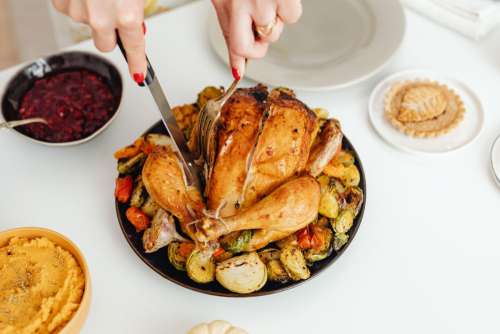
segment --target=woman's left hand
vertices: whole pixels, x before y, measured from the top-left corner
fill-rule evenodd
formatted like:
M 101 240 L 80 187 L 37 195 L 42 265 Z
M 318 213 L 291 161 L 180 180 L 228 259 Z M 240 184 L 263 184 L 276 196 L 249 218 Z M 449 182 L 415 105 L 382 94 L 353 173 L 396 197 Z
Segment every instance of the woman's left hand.
M 259 58 L 265 57 L 269 44 L 278 40 L 283 30 L 284 24 L 288 24 L 295 23 L 300 17 L 302 13 L 302 9 L 301 0 L 211 0 L 214 6 L 227 44 L 230 64 L 232 68 L 233 75 L 236 79 L 244 75 L 246 59 Z

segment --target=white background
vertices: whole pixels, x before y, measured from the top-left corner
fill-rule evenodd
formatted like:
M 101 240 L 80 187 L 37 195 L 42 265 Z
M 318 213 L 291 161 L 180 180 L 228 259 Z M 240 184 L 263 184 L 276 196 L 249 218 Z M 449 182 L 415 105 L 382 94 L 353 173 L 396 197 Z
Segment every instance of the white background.
M 122 235 L 115 215 L 113 194 L 115 173 L 114 150 L 130 142 L 159 118 L 148 92 L 137 87 L 126 77 L 122 113 L 107 131 L 89 143 L 72 148 L 47 148 L 6 131 L 0 133 L 0 173 L 1 177 L 0 214 L 0 229 L 24 226 L 44 226 L 65 234 L 78 244 L 88 260 L 93 282 L 93 300 L 84 333 L 184 333 L 197 322 L 220 318 L 228 320 L 256 334 L 295 333 L 500 333 L 498 318 L 500 306 L 500 194 L 491 177 L 488 164 L 489 147 L 500 128 L 500 33 L 492 36 L 479 45 L 407 11 L 408 29 L 403 46 L 386 69 L 367 82 L 341 91 L 322 93 L 298 92 L 298 96 L 312 107 L 323 106 L 341 120 L 345 132 L 355 145 L 363 161 L 366 172 L 368 193 L 364 220 L 354 241 L 344 255 L 328 270 L 301 287 L 277 295 L 248 299 L 231 299 L 207 296 L 181 288 L 157 275 L 136 257 Z M 374 85 L 387 74 L 411 67 L 425 67 L 464 81 L 477 91 L 484 104 L 487 120 L 482 134 L 471 146 L 450 155 L 422 157 L 399 152 L 385 144 L 370 126 L 367 115 L 367 99 Z M 211 51 L 206 34 L 205 18 L 210 2 L 200 2 L 149 20 L 147 38 L 149 56 L 172 104 L 192 102 L 200 89 L 208 84 L 226 85 L 231 81 L 230 72 Z M 118 52 L 109 55 L 126 76 L 126 67 Z M 0 90 L 4 87 L 13 70 L 0 72 Z M 76 47 L 83 50 L 95 50 L 90 42 Z

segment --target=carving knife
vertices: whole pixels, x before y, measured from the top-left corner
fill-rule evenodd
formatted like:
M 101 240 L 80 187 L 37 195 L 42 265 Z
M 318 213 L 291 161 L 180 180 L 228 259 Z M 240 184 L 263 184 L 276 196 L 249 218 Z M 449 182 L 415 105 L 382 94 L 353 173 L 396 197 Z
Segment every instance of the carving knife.
M 202 192 L 200 180 L 201 170 L 196 164 L 193 156 L 188 147 L 182 131 L 178 125 L 158 79 L 146 55 L 147 63 L 147 71 L 144 83 L 139 86 L 147 86 L 157 106 L 161 116 L 161 118 L 174 144 L 174 148 L 178 153 L 179 158 L 183 166 L 189 185 L 195 186 Z M 117 43 L 123 56 L 127 59 L 125 50 L 117 32 Z

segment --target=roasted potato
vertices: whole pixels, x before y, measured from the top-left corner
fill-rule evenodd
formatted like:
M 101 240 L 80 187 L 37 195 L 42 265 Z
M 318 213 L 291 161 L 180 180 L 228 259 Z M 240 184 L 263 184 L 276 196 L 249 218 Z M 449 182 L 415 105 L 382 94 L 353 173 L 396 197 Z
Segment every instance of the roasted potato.
M 335 156 L 331 163 L 334 165 L 342 165 L 345 167 L 349 167 L 349 166 L 354 164 L 355 160 L 353 155 L 350 151 L 341 150 L 338 155 Z
M 170 262 L 177 270 L 184 271 L 186 270 L 186 263 L 187 259 L 180 254 L 179 251 L 180 246 L 180 242 L 173 242 L 168 245 L 168 258 Z
M 347 234 L 343 233 L 336 233 L 333 242 L 333 248 L 335 251 L 339 251 L 348 241 L 349 237 Z
M 289 281 L 290 277 L 279 259 L 277 260 L 274 259 L 269 261 L 266 265 L 268 277 L 269 280 L 274 282 L 285 283 Z
M 231 233 L 222 237 L 220 241 L 221 245 L 225 250 L 234 254 L 240 253 L 244 251 L 248 245 L 253 235 L 253 230 L 245 230 L 243 231 L 239 231 Z
M 130 201 L 130 205 L 134 207 L 140 208 L 144 203 L 148 196 L 147 192 L 145 188 L 140 175 L 139 175 L 135 181 L 135 185 L 133 189 Z
M 147 135 L 145 141 L 149 144 L 153 146 L 171 146 L 172 144 L 172 140 L 168 135 L 152 133 Z
M 310 277 L 310 272 L 306 264 L 306 262 L 302 252 L 299 247 L 295 246 L 285 246 L 281 251 L 280 260 L 291 279 L 295 281 L 302 280 L 306 279 Z
M 273 248 L 270 248 L 260 251 L 258 254 L 261 260 L 266 264 L 271 261 L 274 260 L 279 260 L 280 256 L 280 250 Z
M 336 233 L 347 233 L 353 225 L 355 214 L 354 215 L 354 210 L 350 209 L 346 209 L 342 211 L 341 212 L 337 218 L 332 220 L 332 227 Z
M 151 218 L 154 217 L 160 207 L 159 206 L 152 198 L 153 197 L 148 196 L 141 207 L 141 209 L 147 216 Z
M 208 283 L 213 281 L 215 277 L 215 262 L 212 256 L 212 251 L 208 249 L 197 249 L 192 252 L 189 256 L 186 263 L 186 270 L 189 277 L 194 281 L 198 283 Z
M 142 167 L 147 157 L 145 153 L 141 152 L 131 158 L 127 159 L 122 159 L 118 160 L 117 169 L 120 174 L 132 174 L 140 170 Z
M 247 294 L 261 289 L 267 281 L 267 272 L 265 264 L 260 259 L 256 252 L 252 252 L 250 253 L 231 258 L 218 264 L 216 268 L 216 278 L 219 283 L 230 291 L 242 294 Z
M 223 94 L 224 90 L 222 87 L 217 88 L 217 87 L 212 86 L 208 86 L 203 89 L 198 95 L 197 101 L 196 103 L 198 107 L 200 110 L 204 107 L 208 100 L 214 99 L 219 97 Z
M 329 185 L 325 186 L 321 185 L 321 194 L 319 208 L 319 213 L 324 216 L 330 218 L 336 218 L 339 213 L 339 196 L 333 187 Z

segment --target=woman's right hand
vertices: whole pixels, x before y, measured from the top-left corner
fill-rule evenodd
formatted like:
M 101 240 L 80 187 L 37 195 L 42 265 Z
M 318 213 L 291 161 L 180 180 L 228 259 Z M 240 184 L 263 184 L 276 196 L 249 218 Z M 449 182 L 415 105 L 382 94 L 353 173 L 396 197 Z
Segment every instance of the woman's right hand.
M 143 83 L 147 67 L 145 52 L 145 41 L 144 36 L 145 32 L 144 19 L 144 0 L 52 0 L 53 5 L 57 10 L 78 22 L 90 25 L 95 46 L 101 51 L 106 52 L 112 51 L 116 45 L 116 31 L 118 31 L 126 52 L 130 73 L 133 79 L 138 83 Z

